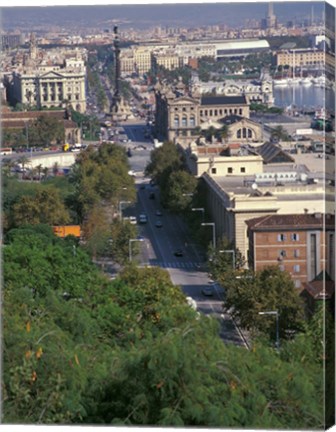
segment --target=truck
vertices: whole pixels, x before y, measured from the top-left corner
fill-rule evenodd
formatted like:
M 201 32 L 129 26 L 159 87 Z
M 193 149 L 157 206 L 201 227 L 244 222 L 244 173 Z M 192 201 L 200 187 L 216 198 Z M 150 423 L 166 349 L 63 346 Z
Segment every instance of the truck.
M 55 235 L 59 237 L 64 238 L 69 235 L 76 236 L 74 237 L 80 238 L 81 236 L 81 229 L 79 225 L 63 225 L 61 226 L 53 226 L 52 228 Z

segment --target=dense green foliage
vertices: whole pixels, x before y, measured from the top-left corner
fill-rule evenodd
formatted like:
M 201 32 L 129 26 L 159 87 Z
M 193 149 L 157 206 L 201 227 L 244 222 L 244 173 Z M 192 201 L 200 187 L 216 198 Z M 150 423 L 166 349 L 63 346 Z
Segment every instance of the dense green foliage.
M 275 336 L 276 321 L 274 316 L 259 315 L 259 312 L 273 311 L 277 310 L 279 314 L 279 323 L 280 337 L 286 337 L 289 331 L 293 331 L 302 330 L 304 314 L 303 303 L 289 273 L 281 271 L 277 266 L 270 266 L 254 273 L 250 272 L 232 273 L 225 272 L 218 278 L 226 290 L 225 306 L 226 310 L 232 308 L 232 314 L 238 319 L 242 326 L 251 330 L 269 334 L 274 342 Z
M 154 149 L 151 153 L 151 158 L 145 170 L 146 175 L 150 176 L 160 187 L 162 204 L 166 207 L 177 213 L 184 213 L 188 208 L 191 201 L 190 197 L 196 191 L 197 183 L 196 179 L 186 170 L 185 162 L 183 157 L 174 144 L 170 142 L 165 142 L 161 147 Z
M 223 344 L 217 335 L 218 327 L 215 320 L 200 316 L 186 304 L 185 299 L 178 287 L 172 285 L 166 272 L 157 268 L 152 269 L 128 268 L 112 283 L 92 265 L 88 255 L 71 239 L 63 240 L 54 237 L 47 226 L 26 227 L 9 232 L 4 250 L 4 278 L 2 312 L 3 334 L 3 348 L 2 421 L 16 423 L 99 424 L 265 428 L 308 429 L 322 428 L 323 423 L 322 402 L 322 375 L 320 349 L 320 332 L 315 333 L 316 323 L 293 341 L 285 342 L 279 354 L 268 348 L 256 344 L 251 351 Z
M 85 152 L 81 152 L 78 156 L 71 173 L 71 181 L 75 189 L 73 199 L 75 203 L 80 220 L 83 222 L 87 214 L 91 211 L 94 206 L 103 204 L 118 210 L 118 203 L 122 200 L 135 201 L 135 192 L 134 181 L 132 177 L 128 175 L 129 168 L 128 161 L 125 150 L 120 146 L 113 144 L 102 144 L 96 151 L 93 147 L 88 147 Z
M 216 248 L 211 244 L 208 249 L 208 265 L 209 271 L 212 275 L 215 280 L 219 280 L 225 273 L 230 272 L 234 270 L 239 270 L 243 268 L 245 261 L 239 249 L 235 248 L 233 242 L 229 242 L 226 238 L 224 238 L 217 241 Z

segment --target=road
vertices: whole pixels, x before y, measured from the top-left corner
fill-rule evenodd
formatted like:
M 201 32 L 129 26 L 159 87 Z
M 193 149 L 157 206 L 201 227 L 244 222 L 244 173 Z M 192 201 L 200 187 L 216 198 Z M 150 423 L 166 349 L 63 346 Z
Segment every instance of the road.
M 153 144 L 143 136 L 144 125 L 133 124 L 123 125 L 125 131 L 132 142 L 121 144 L 126 147 L 131 147 L 133 155 L 129 160 L 131 169 L 139 174 L 136 176 L 137 198 L 136 206 L 133 210 L 136 216 L 142 213 L 147 214 L 148 223 L 139 225 L 139 234 L 144 241 L 139 243 L 141 252 L 135 259 L 143 266 L 158 266 L 167 270 L 173 283 L 180 286 L 186 296 L 192 298 L 196 303 L 198 311 L 204 314 L 213 316 L 220 321 L 220 336 L 225 343 L 232 343 L 239 346 L 247 347 L 240 331 L 227 313 L 223 313 L 224 289 L 217 284 L 214 285 L 205 268 L 205 256 L 196 244 L 192 242 L 187 226 L 180 217 L 173 214 L 160 205 L 160 193 L 157 187 L 150 184 L 150 179 L 143 176 L 141 168 L 146 166 L 150 157 L 150 152 L 153 148 Z M 202 293 L 202 289 L 210 284 L 214 287 L 213 296 L 206 296 Z M 182 249 L 183 257 L 175 257 L 174 252 L 178 249 Z M 162 227 L 158 228 L 155 224 L 159 219 L 162 223 Z M 136 150 L 132 148 L 142 145 L 145 149 Z M 162 213 L 162 217 L 155 214 L 158 210 Z M 155 199 L 149 198 L 154 191 Z

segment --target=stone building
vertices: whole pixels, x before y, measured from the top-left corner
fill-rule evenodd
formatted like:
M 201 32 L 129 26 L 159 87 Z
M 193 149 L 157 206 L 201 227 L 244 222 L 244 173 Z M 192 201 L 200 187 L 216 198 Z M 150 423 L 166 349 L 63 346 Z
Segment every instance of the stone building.
M 181 80 L 173 87 L 158 83 L 154 88 L 156 105 L 155 122 L 156 134 L 162 139 L 178 143 L 185 147 L 196 140 L 200 135 L 200 130 L 208 128 L 212 126 L 218 129 L 227 124 L 229 127 L 229 139 L 235 140 L 241 142 L 256 141 L 260 141 L 262 137 L 262 129 L 259 124 L 249 119 L 249 105 L 244 95 L 240 96 L 211 96 L 201 95 L 196 92 L 189 92 Z
M 86 67 L 80 51 L 76 50 L 66 54 L 60 59 L 54 61 L 50 58 L 46 58 L 45 53 L 39 52 L 34 35 L 31 35 L 29 53 L 24 56 L 23 61 L 12 74 L 11 80 L 8 80 L 6 84 L 8 91 L 9 99 L 12 104 L 20 103 L 31 107 L 46 108 L 70 106 L 75 110 L 81 112 L 85 112 L 86 108 Z
M 272 79 L 267 71 L 263 71 L 259 79 L 257 80 L 226 80 L 219 82 L 212 81 L 204 82 L 200 81 L 197 73 L 195 70 L 192 75 L 190 86 L 193 92 L 197 92 L 201 94 L 215 94 L 219 96 L 245 96 L 247 101 L 250 105 L 252 103 L 264 104 L 269 107 L 273 106 L 274 102 Z

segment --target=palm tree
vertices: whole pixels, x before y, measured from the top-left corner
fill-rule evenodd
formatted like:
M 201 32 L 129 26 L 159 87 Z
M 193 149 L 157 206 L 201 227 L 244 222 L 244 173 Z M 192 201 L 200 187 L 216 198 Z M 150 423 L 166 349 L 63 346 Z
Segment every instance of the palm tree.
M 45 179 L 46 179 L 48 175 L 49 171 L 49 168 L 48 167 L 44 167 L 42 170 L 44 180 Z
M 218 138 L 225 142 L 230 138 L 231 134 L 227 125 L 223 125 L 217 132 L 217 134 L 216 134 Z
M 38 179 L 40 182 L 41 178 L 41 173 L 43 169 L 43 168 L 42 164 L 40 164 L 35 167 L 35 168 L 38 175 Z
M 22 156 L 17 159 L 17 162 L 20 166 L 21 164 L 22 172 L 21 178 L 22 178 L 25 171 L 25 167 L 30 161 L 30 159 L 26 156 L 24 155 Z
M 55 162 L 52 169 L 54 176 L 58 176 L 57 175 L 59 171 L 59 163 L 57 162 Z
M 14 168 L 16 164 L 16 163 L 14 160 L 10 159 L 6 159 L 2 161 L 2 174 L 7 177 L 10 177 L 12 174 L 12 168 Z
M 271 134 L 271 138 L 278 138 L 276 139 L 281 140 L 285 141 L 288 140 L 288 136 L 289 137 L 287 132 L 283 126 L 279 125 L 280 126 L 275 127 L 272 132 Z

